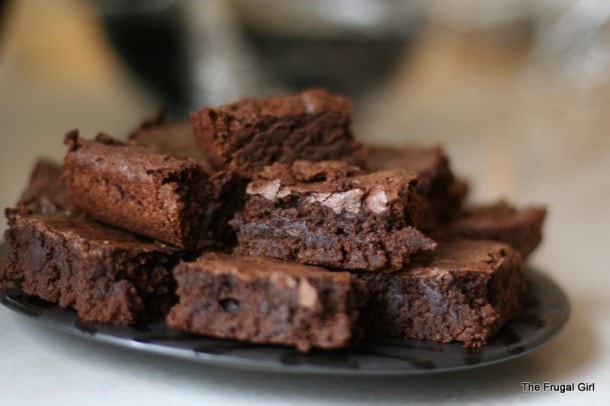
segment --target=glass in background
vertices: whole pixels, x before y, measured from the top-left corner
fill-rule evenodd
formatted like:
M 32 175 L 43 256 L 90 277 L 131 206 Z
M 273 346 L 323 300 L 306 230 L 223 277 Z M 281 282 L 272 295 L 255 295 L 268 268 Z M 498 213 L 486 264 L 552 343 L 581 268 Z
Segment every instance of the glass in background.
M 156 92 L 174 117 L 185 117 L 186 113 L 202 106 L 227 103 L 243 97 L 253 97 L 301 90 L 308 87 L 324 87 L 352 98 L 359 105 L 392 73 L 422 24 L 421 3 L 390 0 L 281 1 L 259 0 L 152 0 L 96 0 L 103 24 L 114 47 L 134 73 Z

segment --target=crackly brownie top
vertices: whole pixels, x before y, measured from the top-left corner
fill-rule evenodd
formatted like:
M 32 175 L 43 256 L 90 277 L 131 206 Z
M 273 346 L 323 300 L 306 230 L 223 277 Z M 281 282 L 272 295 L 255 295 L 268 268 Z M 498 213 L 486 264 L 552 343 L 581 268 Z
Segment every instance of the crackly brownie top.
M 512 260 L 514 264 L 521 264 L 520 255 L 508 245 L 498 242 L 479 240 L 456 240 L 454 241 L 440 242 L 435 251 L 416 256 L 403 276 L 412 277 L 433 277 L 449 271 L 462 272 L 476 272 L 491 273 L 508 259 Z
M 181 159 L 165 154 L 161 154 L 143 147 L 139 147 L 127 144 L 103 133 L 98 134 L 93 141 L 82 140 L 77 131 L 70 131 L 65 138 L 65 142 L 69 147 L 69 153 L 65 160 L 73 160 L 77 163 L 81 162 L 85 165 L 94 167 L 102 173 L 122 173 L 125 178 L 130 179 L 157 174 L 164 176 L 182 169 L 202 169 L 195 159 Z
M 258 99 L 244 99 L 234 103 L 221 106 L 215 109 L 216 110 L 230 114 L 237 118 L 248 120 L 263 116 L 284 116 L 309 114 L 313 114 L 330 111 L 351 114 L 352 108 L 351 102 L 347 99 L 341 96 L 330 94 L 324 90 L 318 89 L 311 89 L 297 95 L 281 96 Z
M 304 161 L 296 161 L 293 165 L 289 166 L 276 163 L 266 168 L 256 176 L 248 186 L 247 191 L 249 195 L 261 196 L 270 201 L 288 199 L 295 196 L 304 197 L 307 203 L 317 203 L 330 208 L 337 213 L 345 211 L 357 213 L 364 209 L 376 213 L 384 213 L 392 203 L 404 196 L 405 191 L 413 190 L 417 183 L 417 176 L 414 172 L 400 169 L 370 173 L 365 173 L 357 167 L 338 161 L 325 161 L 316 163 Z
M 61 214 L 39 215 L 22 215 L 16 210 L 7 209 L 6 215 L 9 219 L 9 223 L 32 227 L 41 232 L 58 236 L 70 242 L 75 247 L 81 247 L 87 250 L 95 248 L 110 251 L 117 249 L 147 252 L 156 251 L 176 251 L 166 245 L 138 237 L 133 234 L 89 220 L 81 218 L 71 219 Z
M 411 170 L 420 174 L 423 182 L 430 182 L 439 177 L 452 177 L 449 167 L 448 157 L 442 147 L 438 146 L 434 147 L 408 146 L 394 148 L 390 147 L 369 147 L 369 154 L 367 158 L 368 167 L 372 170 L 383 170 L 399 168 L 404 169 Z
M 349 274 L 345 272 L 332 272 L 320 267 L 304 265 L 275 259 L 266 257 L 242 256 L 236 256 L 220 253 L 211 253 L 203 253 L 198 259 L 193 262 L 184 262 L 182 266 L 185 266 L 193 271 L 203 268 L 207 271 L 219 274 L 238 274 L 242 277 L 268 277 L 275 280 L 279 278 L 278 274 L 283 277 L 295 278 L 313 276 L 321 276 L 325 278 L 339 282 L 349 282 L 350 278 Z

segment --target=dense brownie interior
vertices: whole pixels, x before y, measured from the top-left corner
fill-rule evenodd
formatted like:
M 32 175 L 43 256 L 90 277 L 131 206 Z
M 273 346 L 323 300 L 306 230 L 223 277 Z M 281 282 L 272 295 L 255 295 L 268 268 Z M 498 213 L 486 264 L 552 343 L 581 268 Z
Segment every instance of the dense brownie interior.
M 422 250 L 433 250 L 436 244 L 416 228 L 421 222 L 427 207 L 417 192 L 417 176 L 412 172 L 403 170 L 385 171 L 368 174 L 362 173 L 356 168 L 340 162 L 329 162 L 315 163 L 298 161 L 290 166 L 275 164 L 266 168 L 247 186 L 248 199 L 244 208 L 231 223 L 238 231 L 238 246 L 235 251 L 241 255 L 258 256 L 268 256 L 308 264 L 347 269 L 362 269 L 372 271 L 402 268 L 408 261 L 409 256 Z
M 440 243 L 436 251 L 419 255 L 406 270 L 393 273 L 358 273 L 353 276 L 364 283 L 369 292 L 369 300 L 362 312 L 364 329 L 374 335 L 427 339 L 441 342 L 462 341 L 466 347 L 480 347 L 507 321 L 521 309 L 520 299 L 525 290 L 521 256 L 507 245 L 495 242 L 462 240 Z
M 221 254 L 207 253 L 193 262 L 182 262 L 175 270 L 180 301 L 172 310 L 167 319 L 169 326 L 201 334 L 250 342 L 294 346 L 301 351 L 307 351 L 312 347 L 329 349 L 346 347 L 350 343 L 357 325 L 358 312 L 350 275 L 346 272 L 330 272 L 325 269 L 258 257 L 233 257 Z
M 58 304 L 63 307 L 73 307 L 84 322 L 100 322 L 116 324 L 130 324 L 140 319 L 165 313 L 173 300 L 173 280 L 170 273 L 177 254 L 174 250 L 156 243 L 141 240 L 131 234 L 83 219 L 71 219 L 59 213 L 48 215 L 23 215 L 17 210 L 8 210 L 9 229 L 4 233 L 7 244 L 0 268 L 0 279 L 19 283 L 24 292 Z
M 419 190 L 429 203 L 432 209 L 434 222 L 425 228 L 432 228 L 445 223 L 456 215 L 468 191 L 468 184 L 463 180 L 456 178 L 451 170 L 448 156 L 441 147 L 432 147 L 410 146 L 395 148 L 377 146 L 378 147 L 370 147 L 367 163 L 369 170 L 384 170 L 400 168 L 415 171 L 420 177 Z
M 224 245 L 233 245 L 235 240 L 235 233 L 228 223 L 237 211 L 243 207 L 245 191 L 247 180 L 234 171 L 226 170 L 215 171 L 210 163 L 208 155 L 198 148 L 193 131 L 191 126 L 185 123 L 165 123 L 163 115 L 159 115 L 145 121 L 134 131 L 129 136 L 130 145 L 145 148 L 156 153 L 166 155 L 180 159 L 195 159 L 208 176 L 212 192 L 212 197 L 207 203 L 211 214 L 209 228 L 219 244 L 211 244 L 218 247 Z

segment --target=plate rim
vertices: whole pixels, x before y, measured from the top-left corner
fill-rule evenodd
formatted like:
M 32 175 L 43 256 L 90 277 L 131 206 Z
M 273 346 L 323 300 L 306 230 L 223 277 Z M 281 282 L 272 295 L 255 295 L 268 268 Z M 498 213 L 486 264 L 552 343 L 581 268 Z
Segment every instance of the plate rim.
M 0 290 L 0 303 L 6 308 L 38 324 L 66 334 L 106 345 L 116 346 L 146 354 L 152 354 L 215 366 L 250 371 L 279 373 L 328 375 L 343 376 L 405 376 L 424 375 L 473 369 L 497 364 L 518 358 L 531 353 L 550 343 L 565 330 L 572 311 L 568 296 L 548 275 L 533 268 L 528 268 L 523 272 L 527 283 L 544 284 L 547 289 L 553 289 L 564 311 L 548 329 L 544 339 L 538 339 L 518 353 L 495 357 L 478 363 L 435 367 L 431 369 L 422 368 L 388 369 L 357 369 L 334 367 L 323 367 L 317 364 L 300 363 L 289 365 L 266 362 L 241 357 L 228 356 L 222 353 L 194 352 L 188 349 L 172 347 L 162 343 L 139 340 L 135 338 L 119 337 L 107 333 L 87 331 L 87 327 L 79 328 L 73 323 L 69 325 L 59 322 L 53 318 L 37 317 L 21 302 L 12 297 L 16 295 L 30 299 L 41 301 L 13 286 L 5 290 Z M 238 343 L 249 349 L 269 348 L 273 351 L 294 354 L 298 357 L 311 358 L 311 354 L 298 354 L 295 349 L 279 346 Z M 425 340 L 397 339 L 398 340 L 449 348 L 462 345 L 459 343 L 450 343 L 446 344 Z M 64 309 L 55 304 L 49 303 L 49 309 L 56 313 L 71 314 L 71 319 L 78 320 L 73 309 Z M 359 353 L 360 344 L 346 350 L 332 351 L 316 350 L 316 354 L 339 354 L 343 351 Z M 201 337 L 197 338 L 193 335 L 192 339 L 209 340 L 225 343 L 236 343 L 235 341 Z M 110 326 L 102 324 L 91 324 L 102 328 L 131 329 L 131 326 Z M 385 345 L 377 343 L 373 340 L 366 345 Z M 507 322 L 505 327 L 517 321 L 514 319 Z

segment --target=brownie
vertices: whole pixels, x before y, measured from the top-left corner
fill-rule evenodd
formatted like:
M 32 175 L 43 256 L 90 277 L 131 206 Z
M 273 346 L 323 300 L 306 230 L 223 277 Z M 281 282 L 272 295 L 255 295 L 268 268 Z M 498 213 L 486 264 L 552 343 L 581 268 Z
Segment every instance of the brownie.
M 61 213 L 47 214 L 22 214 L 19 209 L 7 209 L 6 213 L 10 228 L 5 232 L 6 248 L 0 263 L 0 279 L 6 287 L 8 281 L 17 282 L 25 293 L 56 303 L 65 308 L 74 308 L 82 321 L 108 323 L 122 325 L 166 313 L 173 299 L 174 283 L 171 274 L 171 267 L 176 261 L 175 250 L 154 242 L 142 240 L 131 234 L 80 218 L 70 218 Z
M 71 132 L 65 137 L 69 150 L 64 161 L 63 179 L 71 202 L 77 207 L 99 221 L 188 250 L 198 249 L 216 243 L 217 239 L 211 226 L 219 206 L 210 177 L 194 159 L 179 159 L 134 146 L 129 146 L 104 134 L 98 135 L 94 141 L 81 140 L 76 132 Z
M 546 208 L 539 206 L 531 206 L 518 209 L 503 200 L 494 204 L 474 206 L 464 209 L 457 218 L 439 230 L 438 235 L 442 237 L 458 237 L 472 239 L 494 240 L 509 244 L 526 258 L 539 244 L 542 240 L 542 227 L 546 214 Z
M 207 155 L 197 147 L 194 133 L 190 124 L 175 122 L 166 124 L 162 111 L 152 118 L 144 121 L 140 126 L 129 135 L 129 145 L 144 148 L 155 153 L 167 155 L 180 159 L 195 159 L 204 171 L 208 175 L 213 196 L 208 203 L 214 206 L 214 214 L 211 218 L 210 228 L 214 237 L 225 245 L 233 245 L 235 238 L 232 228 L 227 225 L 235 213 L 243 207 L 247 180 L 234 171 L 226 170 L 217 171 L 212 166 Z
M 498 242 L 461 240 L 440 243 L 434 252 L 419 255 L 407 268 L 399 272 L 365 273 L 354 274 L 354 278 L 365 285 L 369 292 L 369 299 L 362 311 L 363 326 L 368 335 L 414 338 L 444 342 L 461 341 L 465 347 L 475 348 L 485 344 L 492 335 L 521 309 L 520 299 L 525 290 L 521 256 L 507 245 Z
M 28 213 L 49 214 L 60 212 L 69 212 L 73 210 L 72 206 L 68 200 L 67 194 L 63 186 L 61 177 L 62 169 L 60 164 L 47 160 L 42 159 L 37 161 L 31 174 L 28 186 L 17 203 L 17 207 L 23 211 Z
M 234 170 L 244 177 L 249 178 L 264 167 L 275 162 L 290 164 L 296 160 L 320 161 L 325 160 L 342 160 L 355 164 L 363 164 L 365 155 L 364 147 L 354 140 L 350 127 L 352 110 L 351 103 L 343 97 L 330 94 L 323 90 L 307 90 L 302 93 L 288 96 L 259 99 L 246 99 L 215 108 L 206 108 L 191 114 L 191 121 L 200 147 L 209 157 L 211 162 L 216 168 Z
M 417 174 L 404 170 L 383 171 L 368 174 L 353 166 L 337 161 L 326 161 L 317 163 L 298 161 L 289 166 L 277 163 L 267 167 L 254 178 L 247 188 L 248 199 L 243 211 L 239 212 L 230 224 L 236 228 L 238 241 L 236 253 L 249 256 L 265 256 L 307 264 L 335 268 L 375 271 L 386 269 L 394 270 L 401 269 L 408 261 L 409 256 L 422 250 L 433 250 L 436 244 L 416 228 L 422 223 L 426 205 L 417 192 Z
M 396 148 L 373 146 L 369 148 L 367 168 L 372 171 L 395 169 L 405 169 L 414 171 L 420 175 L 419 191 L 429 203 L 433 212 L 434 223 L 425 228 L 432 228 L 439 224 L 445 223 L 455 216 L 468 192 L 468 184 L 463 180 L 456 178 L 450 168 L 450 161 L 444 150 L 440 147 L 405 146 Z
M 25 215 L 32 214 L 49 214 L 60 213 L 66 216 L 72 216 L 76 214 L 68 200 L 66 192 L 61 179 L 62 169 L 59 164 L 49 160 L 43 159 L 39 159 L 35 164 L 34 168 L 31 172 L 28 185 L 19 199 L 13 212 Z M 8 286 L 10 270 L 3 266 L 0 253 L 0 289 L 4 289 Z
M 300 352 L 306 352 L 313 348 L 331 349 L 344 348 L 350 344 L 357 327 L 358 309 L 350 275 L 346 272 L 330 272 L 325 269 L 258 257 L 237 257 L 214 253 L 206 253 L 193 262 L 181 262 L 173 271 L 178 284 L 177 293 L 180 301 L 171 309 L 166 322 L 171 327 L 199 334 L 220 338 L 232 339 L 250 343 L 283 345 L 296 347 Z
M 146 148 L 154 152 L 171 156 L 180 159 L 187 159 L 191 158 L 196 159 L 205 171 L 210 174 L 216 172 L 213 169 L 208 156 L 198 147 L 193 129 L 190 123 L 176 122 L 166 122 L 164 113 L 161 109 L 152 117 L 143 121 L 129 136 L 129 143 L 137 146 Z

